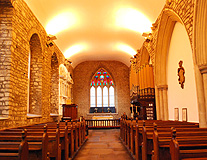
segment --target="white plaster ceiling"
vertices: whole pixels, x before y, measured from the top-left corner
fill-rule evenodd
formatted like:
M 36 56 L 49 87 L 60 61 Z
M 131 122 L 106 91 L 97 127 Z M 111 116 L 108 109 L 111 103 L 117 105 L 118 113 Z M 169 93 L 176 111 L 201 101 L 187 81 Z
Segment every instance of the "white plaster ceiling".
M 130 64 L 130 59 L 142 45 L 144 41 L 143 32 L 150 32 L 149 26 L 147 26 L 139 17 L 141 12 L 151 24 L 154 23 L 165 4 L 165 0 L 25 0 L 29 7 L 46 30 L 48 34 L 52 34 L 58 38 L 54 41 L 65 56 L 67 58 L 72 61 L 73 67 L 84 61 L 95 60 L 115 60 L 120 61 L 129 66 Z M 139 26 L 144 26 L 144 30 L 139 28 Z M 129 49 L 123 47 L 123 45 L 127 45 Z M 72 46 L 73 50 L 70 49 Z

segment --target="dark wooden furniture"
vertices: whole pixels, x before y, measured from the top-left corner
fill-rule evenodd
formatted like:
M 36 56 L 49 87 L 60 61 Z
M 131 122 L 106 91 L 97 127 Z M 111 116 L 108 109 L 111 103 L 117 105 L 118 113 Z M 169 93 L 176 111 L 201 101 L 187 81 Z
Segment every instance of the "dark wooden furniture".
M 0 160 L 28 160 L 23 157 L 23 159 L 18 159 L 19 154 L 18 153 L 19 145 L 22 139 L 21 135 L 23 127 L 27 131 L 27 135 L 26 139 L 28 143 L 28 149 L 29 153 L 24 155 L 29 157 L 32 160 L 47 160 L 51 159 L 60 160 L 64 160 L 73 159 L 82 146 L 85 142 L 87 140 L 85 136 L 86 130 L 85 119 L 80 122 L 76 121 L 70 122 L 65 122 L 55 123 L 51 122 L 40 124 L 29 126 L 25 126 L 17 128 L 13 128 L 0 131 Z M 15 153 L 8 154 L 8 148 L 12 148 L 5 143 L 13 144 L 17 146 L 11 147 L 17 152 Z M 45 155 L 44 156 L 39 155 Z M 6 151 L 5 149 L 6 146 Z
M 154 88 L 144 88 L 146 89 L 138 90 L 137 93 L 132 95 L 131 100 L 131 104 L 133 104 L 133 107 L 130 108 L 133 113 L 135 118 L 138 117 L 139 120 L 156 120 L 156 114 L 155 97 L 155 92 Z
M 169 136 L 168 136 L 167 140 L 169 140 L 168 143 L 168 153 L 169 157 L 170 157 L 169 148 L 169 143 L 171 139 L 171 127 L 177 128 L 178 131 L 179 129 L 179 134 L 184 130 L 189 132 L 192 131 L 202 130 L 202 132 L 206 130 L 199 128 L 197 127 L 199 127 L 198 123 L 194 123 L 175 121 L 170 121 L 152 120 L 148 120 L 144 121 L 140 120 L 127 120 L 121 119 L 120 122 L 120 138 L 122 142 L 128 150 L 135 160 L 146 160 L 151 159 L 153 155 L 154 160 L 155 160 L 156 151 L 154 150 L 153 149 L 153 138 L 154 128 L 153 123 L 156 122 L 159 133 L 160 132 L 165 133 L 167 132 Z M 164 160 L 169 159 L 171 158 L 166 158 L 163 155 L 162 158 L 164 157 Z M 182 133 L 180 134 L 185 135 L 187 134 Z
M 62 105 L 63 109 L 63 115 L 62 119 L 63 121 L 66 120 L 72 120 L 70 119 L 75 120 L 77 119 L 77 107 L 79 107 L 75 104 L 64 104 Z
M 28 148 L 28 144 L 26 140 L 26 133 L 27 135 L 26 131 L 22 131 L 22 141 L 20 142 L 12 141 L 11 139 L 3 142 L 0 142 L 0 159 L 3 160 L 28 160 L 28 153 L 29 155 Z

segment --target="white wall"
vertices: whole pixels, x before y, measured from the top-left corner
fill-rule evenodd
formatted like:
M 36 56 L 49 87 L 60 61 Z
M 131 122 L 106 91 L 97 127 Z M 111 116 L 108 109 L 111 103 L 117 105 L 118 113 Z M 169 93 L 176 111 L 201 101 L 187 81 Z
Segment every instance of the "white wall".
M 194 122 L 198 122 L 199 121 L 198 116 L 198 110 L 197 99 L 195 81 L 194 68 L 192 56 L 192 52 L 189 39 L 186 31 L 183 25 L 182 24 L 177 22 L 175 25 L 174 31 L 173 31 L 171 40 L 169 48 L 169 52 L 167 60 L 167 64 L 168 92 L 168 100 L 169 114 L 169 118 L 170 120 L 174 120 L 174 108 L 179 108 L 179 120 L 182 120 L 182 108 L 187 108 L 188 121 Z M 181 88 L 179 83 L 178 82 L 178 78 L 177 71 L 179 66 L 178 64 L 181 59 L 183 62 L 183 66 L 185 70 L 185 78 L 184 89 Z

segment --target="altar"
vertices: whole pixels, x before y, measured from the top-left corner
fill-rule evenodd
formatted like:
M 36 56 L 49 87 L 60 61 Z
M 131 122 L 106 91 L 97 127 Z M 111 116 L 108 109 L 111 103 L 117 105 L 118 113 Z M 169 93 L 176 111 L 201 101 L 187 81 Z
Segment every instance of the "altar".
M 93 116 L 92 118 L 93 122 L 93 126 L 112 126 L 112 121 L 109 120 L 113 120 L 113 116 Z
M 93 116 L 92 119 L 95 120 L 107 120 L 105 119 L 109 120 L 107 119 L 113 119 L 113 116 Z

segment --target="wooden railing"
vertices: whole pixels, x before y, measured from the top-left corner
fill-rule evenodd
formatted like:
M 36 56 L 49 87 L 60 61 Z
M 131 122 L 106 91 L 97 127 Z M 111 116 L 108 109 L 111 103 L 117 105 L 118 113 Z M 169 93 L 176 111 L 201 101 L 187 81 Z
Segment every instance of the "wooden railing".
M 96 128 L 120 128 L 120 119 L 107 119 L 95 120 L 89 119 L 91 120 L 85 120 L 86 122 L 86 127 L 87 125 L 89 129 Z

